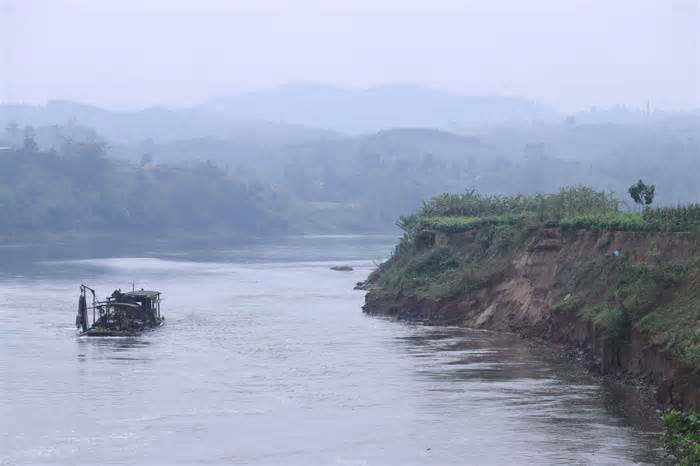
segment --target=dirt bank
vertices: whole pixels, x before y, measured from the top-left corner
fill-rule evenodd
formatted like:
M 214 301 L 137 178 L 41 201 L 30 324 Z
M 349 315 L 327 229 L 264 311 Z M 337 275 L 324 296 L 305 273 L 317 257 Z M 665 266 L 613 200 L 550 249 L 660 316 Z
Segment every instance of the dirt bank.
M 648 233 L 545 229 L 482 228 L 449 235 L 432 231 L 422 231 L 409 241 L 404 241 L 390 260 L 373 273 L 361 287 L 368 290 L 363 311 L 372 314 L 392 315 L 400 319 L 419 320 L 432 324 L 454 324 L 486 329 L 515 331 L 525 336 L 571 347 L 586 353 L 601 373 L 642 379 L 654 385 L 658 402 L 700 410 L 700 275 L 700 236 L 696 233 Z

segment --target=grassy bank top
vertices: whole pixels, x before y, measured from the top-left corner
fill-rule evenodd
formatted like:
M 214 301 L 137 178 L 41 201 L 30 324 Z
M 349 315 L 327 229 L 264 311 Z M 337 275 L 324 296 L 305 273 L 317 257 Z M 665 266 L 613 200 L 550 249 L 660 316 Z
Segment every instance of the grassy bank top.
M 492 196 L 470 191 L 460 194 L 444 194 L 423 203 L 422 207 L 413 215 L 400 218 L 398 225 L 409 234 L 426 228 L 448 233 L 454 233 L 490 225 L 513 225 L 539 227 L 560 227 L 566 229 L 587 229 L 617 231 L 660 231 L 675 232 L 700 230 L 700 204 L 681 205 L 673 207 L 645 208 L 640 212 L 622 211 L 620 202 L 612 192 L 598 191 L 582 186 L 561 189 L 559 193 L 509 196 Z

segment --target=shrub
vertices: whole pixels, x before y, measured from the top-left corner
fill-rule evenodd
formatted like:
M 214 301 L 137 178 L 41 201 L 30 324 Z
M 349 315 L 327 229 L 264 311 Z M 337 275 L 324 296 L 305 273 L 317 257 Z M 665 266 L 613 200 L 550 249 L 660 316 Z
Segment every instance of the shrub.
M 592 308 L 584 313 L 595 325 L 604 329 L 606 337 L 610 339 L 618 339 L 625 338 L 629 335 L 630 325 L 629 319 L 625 311 L 619 308 L 608 305 L 603 305 Z
M 635 324 L 638 329 L 648 332 L 654 344 L 663 345 L 665 350 L 676 355 L 690 367 L 700 370 L 700 329 L 698 325 L 700 321 L 700 290 L 696 275 L 695 281 L 691 276 L 689 283 L 685 284 L 685 289 L 679 297 L 648 313 Z
M 624 259 L 618 262 L 618 267 L 621 274 L 621 279 L 617 285 L 616 290 L 617 300 L 622 302 L 622 306 L 627 313 L 636 320 L 642 315 L 646 313 L 653 304 L 658 301 L 663 292 L 667 289 L 679 283 L 686 271 L 686 267 L 679 265 L 673 265 L 661 266 L 653 269 L 644 264 L 630 264 Z
M 406 275 L 412 278 L 429 278 L 437 276 L 446 271 L 459 267 L 459 262 L 455 253 L 451 247 L 443 247 L 428 251 L 427 253 L 414 257 L 406 268 Z
M 569 293 L 562 298 L 558 303 L 553 306 L 552 311 L 564 311 L 566 312 L 575 310 L 580 308 L 584 303 L 584 298 L 583 294 L 579 293 Z
M 662 415 L 662 421 L 665 427 L 664 440 L 667 450 L 675 457 L 679 464 L 688 465 L 695 465 L 700 464 L 700 415 L 692 411 L 685 413 L 676 409 L 673 409 Z

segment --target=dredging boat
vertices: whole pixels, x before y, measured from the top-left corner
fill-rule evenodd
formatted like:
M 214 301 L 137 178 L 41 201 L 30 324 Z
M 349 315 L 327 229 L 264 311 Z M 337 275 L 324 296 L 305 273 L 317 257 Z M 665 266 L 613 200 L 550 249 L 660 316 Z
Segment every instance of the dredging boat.
M 147 290 L 134 290 L 123 293 L 119 288 L 103 301 L 99 301 L 96 297 L 95 290 L 85 285 L 81 285 L 76 320 L 76 327 L 81 329 L 80 336 L 136 336 L 146 330 L 161 326 L 164 322 L 160 307 L 161 293 L 157 291 Z M 89 306 L 87 293 L 91 293 L 92 301 Z M 90 325 L 90 315 L 93 319 Z

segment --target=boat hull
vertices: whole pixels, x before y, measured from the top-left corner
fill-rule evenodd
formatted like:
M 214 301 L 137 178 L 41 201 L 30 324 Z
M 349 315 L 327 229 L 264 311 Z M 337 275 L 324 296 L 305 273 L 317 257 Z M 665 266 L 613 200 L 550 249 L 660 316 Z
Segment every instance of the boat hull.
M 85 331 L 81 332 L 79 336 L 102 337 L 129 337 L 138 336 L 147 331 L 152 330 L 161 326 L 165 323 L 163 318 L 154 325 L 148 326 L 137 329 L 126 329 L 122 330 L 116 329 L 111 329 L 98 326 L 94 326 Z

